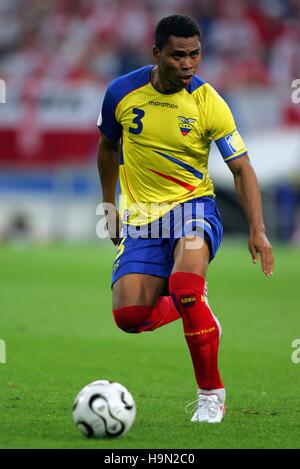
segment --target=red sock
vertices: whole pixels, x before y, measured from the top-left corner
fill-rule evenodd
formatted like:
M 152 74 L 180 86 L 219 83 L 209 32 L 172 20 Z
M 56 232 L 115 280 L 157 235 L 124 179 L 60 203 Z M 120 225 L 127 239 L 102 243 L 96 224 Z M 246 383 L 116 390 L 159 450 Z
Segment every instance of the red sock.
M 127 306 L 113 311 L 116 324 L 122 329 L 127 332 L 139 333 L 145 331 L 152 331 L 181 317 L 173 302 L 171 296 L 161 296 L 155 305 L 156 306 L 139 306 L 141 305 Z
M 222 388 L 224 387 L 219 374 L 218 365 L 219 330 L 216 322 L 210 310 L 205 301 L 204 294 L 205 280 L 200 276 L 195 274 L 184 272 L 176 272 L 170 276 L 169 283 L 169 290 L 177 307 L 181 313 L 186 340 L 188 345 L 193 363 L 196 380 L 199 388 L 207 390 Z
M 154 326 L 152 330 L 163 326 L 180 318 L 181 316 L 175 305 L 173 300 L 171 296 L 161 296 L 158 301 L 154 307 L 152 311 L 153 322 L 153 326 Z

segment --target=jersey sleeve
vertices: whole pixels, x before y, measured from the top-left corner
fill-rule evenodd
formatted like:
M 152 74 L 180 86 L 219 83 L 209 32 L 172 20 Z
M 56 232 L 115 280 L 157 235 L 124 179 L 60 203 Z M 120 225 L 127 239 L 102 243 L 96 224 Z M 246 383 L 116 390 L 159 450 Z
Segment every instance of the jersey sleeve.
M 225 162 L 227 163 L 246 154 L 247 150 L 244 142 L 238 131 L 232 114 L 229 107 L 222 97 L 211 87 L 209 85 L 209 94 L 207 104 L 207 129 L 209 137 L 214 140 Z
M 116 98 L 115 98 L 112 86 L 109 86 L 105 94 L 102 106 L 97 123 L 97 125 L 100 130 L 108 139 L 112 141 L 116 141 L 120 139 L 122 134 L 122 127 L 115 117 L 115 111 L 117 104 Z

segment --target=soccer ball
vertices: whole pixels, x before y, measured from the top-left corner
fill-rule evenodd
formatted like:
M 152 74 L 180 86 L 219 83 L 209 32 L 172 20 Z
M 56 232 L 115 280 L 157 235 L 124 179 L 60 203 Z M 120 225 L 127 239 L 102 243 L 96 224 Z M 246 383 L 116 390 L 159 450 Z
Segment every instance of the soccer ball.
M 88 438 L 92 437 L 97 438 L 114 437 L 123 435 L 130 429 L 134 421 L 136 410 L 134 399 L 127 389 L 121 384 L 104 380 L 97 380 L 84 387 L 75 398 L 73 406 L 73 415 L 74 421 L 78 429 Z

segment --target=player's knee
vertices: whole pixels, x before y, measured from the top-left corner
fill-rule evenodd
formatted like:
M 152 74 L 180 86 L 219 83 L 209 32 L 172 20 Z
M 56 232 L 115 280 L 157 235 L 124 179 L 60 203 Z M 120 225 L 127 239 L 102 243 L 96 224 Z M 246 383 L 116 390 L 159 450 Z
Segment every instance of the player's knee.
M 138 333 L 151 330 L 151 315 L 152 307 L 146 306 L 128 306 L 117 309 L 113 309 L 113 313 L 116 324 L 119 328 L 125 332 L 130 333 Z
M 125 332 L 130 333 L 135 333 L 139 332 L 139 328 L 137 322 L 137 321 L 132 320 L 134 319 L 128 317 L 128 313 L 127 315 L 126 312 L 125 308 L 119 308 L 121 309 L 113 310 L 113 314 L 115 322 L 118 327 Z

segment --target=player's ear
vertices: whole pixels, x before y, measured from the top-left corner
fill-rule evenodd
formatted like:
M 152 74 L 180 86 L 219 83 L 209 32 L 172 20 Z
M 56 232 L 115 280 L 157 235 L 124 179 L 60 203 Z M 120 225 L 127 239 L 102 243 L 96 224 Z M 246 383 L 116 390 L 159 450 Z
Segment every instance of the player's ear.
M 156 64 L 158 64 L 160 61 L 160 49 L 158 49 L 154 44 L 153 49 L 153 57 Z

